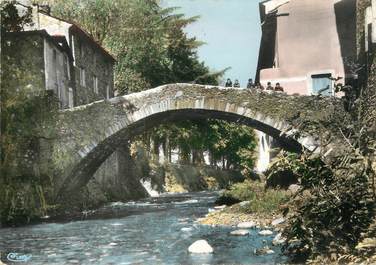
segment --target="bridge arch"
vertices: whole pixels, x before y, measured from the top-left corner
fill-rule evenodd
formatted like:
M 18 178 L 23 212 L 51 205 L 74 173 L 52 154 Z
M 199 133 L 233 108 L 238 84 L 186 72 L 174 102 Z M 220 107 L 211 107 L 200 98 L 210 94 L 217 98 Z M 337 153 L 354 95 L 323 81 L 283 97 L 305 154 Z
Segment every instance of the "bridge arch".
M 219 87 L 184 84 L 171 84 L 141 92 L 97 102 L 67 110 L 61 113 L 59 123 L 59 139 L 54 145 L 53 157 L 55 162 L 63 157 L 63 161 L 59 161 L 60 187 L 58 194 L 73 192 L 86 185 L 97 169 L 116 148 L 125 140 L 148 129 L 164 122 L 196 118 L 209 118 L 225 120 L 247 125 L 263 132 L 278 140 L 283 148 L 293 151 L 301 151 L 303 147 L 316 152 L 320 151 L 318 140 L 307 132 L 297 131 L 295 126 L 297 122 L 301 122 L 302 116 L 308 119 L 323 107 L 322 101 L 313 102 L 312 97 L 299 97 L 282 94 L 270 94 L 258 91 L 227 89 Z M 308 111 L 301 113 L 308 107 Z

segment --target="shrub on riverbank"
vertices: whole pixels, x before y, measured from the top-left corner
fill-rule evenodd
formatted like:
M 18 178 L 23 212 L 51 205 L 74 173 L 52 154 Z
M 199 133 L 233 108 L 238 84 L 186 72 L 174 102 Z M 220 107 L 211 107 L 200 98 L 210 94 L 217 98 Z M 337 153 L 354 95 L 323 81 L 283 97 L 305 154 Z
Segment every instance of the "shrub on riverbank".
M 355 248 L 361 238 L 362 233 L 366 232 L 374 216 L 374 200 L 369 188 L 368 178 L 366 172 L 355 167 L 343 169 L 339 168 L 336 171 L 321 163 L 318 158 L 311 158 L 305 156 L 295 161 L 293 165 L 297 166 L 294 171 L 299 177 L 302 188 L 289 205 L 291 214 L 289 218 L 289 224 L 284 232 L 287 239 L 286 251 L 292 258 L 301 262 L 310 259 L 316 260 L 327 259 L 338 259 L 341 255 L 355 254 Z
M 238 201 L 247 201 L 248 203 L 242 205 L 237 207 L 237 211 L 244 213 L 272 213 L 277 211 L 280 207 L 283 204 L 287 201 L 288 197 L 288 192 L 283 190 L 273 189 L 266 189 L 264 182 L 257 181 L 245 180 L 244 182 L 240 183 L 233 184 L 229 189 L 225 191 L 217 201 L 218 202 L 225 201 L 222 199 L 226 198 L 227 200 Z

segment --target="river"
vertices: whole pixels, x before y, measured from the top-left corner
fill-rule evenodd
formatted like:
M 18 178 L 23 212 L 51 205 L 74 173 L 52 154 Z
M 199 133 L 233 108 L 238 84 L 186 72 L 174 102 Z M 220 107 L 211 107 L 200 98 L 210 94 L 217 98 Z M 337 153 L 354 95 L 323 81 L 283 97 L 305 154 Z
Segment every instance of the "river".
M 8 253 L 15 252 L 22 254 L 29 254 L 30 260 L 24 264 L 170 264 L 269 264 L 282 263 L 284 259 L 278 247 L 271 247 L 276 253 L 262 256 L 254 255 L 254 250 L 267 245 L 271 246 L 272 236 L 259 236 L 256 230 L 251 230 L 250 236 L 230 236 L 229 232 L 235 229 L 230 227 L 215 227 L 199 225 L 196 220 L 208 213 L 208 208 L 212 207 L 218 194 L 213 192 L 201 192 L 175 195 L 165 195 L 135 202 L 121 203 L 112 203 L 101 208 L 90 214 L 90 219 L 60 223 L 46 223 L 16 228 L 8 228 L 0 229 L 0 250 L 4 262 Z M 214 254 L 190 254 L 187 250 L 190 244 L 200 239 L 206 239 L 214 250 Z

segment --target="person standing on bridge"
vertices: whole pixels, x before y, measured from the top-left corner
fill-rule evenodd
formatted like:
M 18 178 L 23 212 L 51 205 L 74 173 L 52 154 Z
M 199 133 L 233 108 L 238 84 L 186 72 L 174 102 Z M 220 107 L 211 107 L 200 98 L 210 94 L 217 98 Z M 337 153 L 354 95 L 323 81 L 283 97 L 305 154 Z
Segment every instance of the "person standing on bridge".
M 237 78 L 234 83 L 234 87 L 236 88 L 240 88 L 240 84 Z
M 271 86 L 271 82 L 268 82 L 267 85 L 266 90 L 269 91 L 273 91 L 274 89 L 272 85 Z
M 232 87 L 232 82 L 230 78 L 228 78 L 225 84 L 225 87 Z
M 280 83 L 276 83 L 275 89 L 273 90 L 280 92 L 284 92 L 284 90 L 282 86 L 281 87 Z
M 258 90 L 264 90 L 264 87 L 258 82 L 255 84 L 255 88 Z
M 247 88 L 250 89 L 254 88 L 254 84 L 252 79 L 249 79 L 247 84 Z

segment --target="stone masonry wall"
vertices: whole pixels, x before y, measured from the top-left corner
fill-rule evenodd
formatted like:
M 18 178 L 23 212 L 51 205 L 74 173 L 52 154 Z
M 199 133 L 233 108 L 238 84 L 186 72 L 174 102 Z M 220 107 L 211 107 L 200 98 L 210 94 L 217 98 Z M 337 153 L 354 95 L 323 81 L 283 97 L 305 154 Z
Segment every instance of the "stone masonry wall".
M 59 186 L 69 190 L 85 185 L 98 168 L 115 150 L 121 142 L 133 135 L 142 132 L 145 128 L 154 126 L 168 120 L 189 118 L 198 115 L 208 118 L 217 118 L 239 122 L 264 131 L 283 142 L 285 137 L 294 137 L 310 148 L 315 148 L 310 141 L 315 140 L 321 147 L 320 152 L 327 160 L 347 151 L 344 145 L 335 141 L 341 138 L 338 129 L 345 124 L 348 118 L 342 107 L 342 102 L 337 99 L 303 96 L 291 96 L 275 93 L 271 94 L 255 91 L 226 89 L 184 84 L 172 84 L 146 91 L 95 103 L 85 106 L 76 108 L 62 113 L 58 124 L 60 135 L 58 140 L 54 145 L 54 150 L 52 156 L 54 166 L 56 170 L 55 179 Z M 182 110 L 179 115 L 169 111 Z M 196 112 L 192 109 L 202 110 Z
M 106 57 L 97 47 L 92 44 L 92 40 L 89 40 L 84 36 L 71 29 L 70 30 L 73 53 L 75 59 L 74 66 L 76 82 L 76 105 L 83 105 L 98 100 L 104 99 L 108 97 L 113 97 L 113 62 Z M 81 85 L 83 84 L 80 75 L 80 68 L 85 70 L 85 86 Z M 97 77 L 98 83 L 98 91 L 96 92 L 94 88 L 94 77 Z
M 141 172 L 137 170 L 136 162 L 131 157 L 129 149 L 126 143 L 123 146 L 118 148 L 114 153 L 110 155 L 94 174 L 88 185 L 97 187 L 97 190 L 100 190 L 109 201 L 122 201 L 140 199 L 148 196 L 147 192 L 140 183 L 140 179 L 143 177 Z M 93 197 L 97 195 L 93 195 Z

